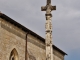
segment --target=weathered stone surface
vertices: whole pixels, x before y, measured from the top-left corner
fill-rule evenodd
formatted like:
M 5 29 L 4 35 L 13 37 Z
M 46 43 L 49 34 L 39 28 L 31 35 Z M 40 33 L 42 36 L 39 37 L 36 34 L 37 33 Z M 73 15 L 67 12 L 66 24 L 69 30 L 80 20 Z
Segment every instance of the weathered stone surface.
M 1 29 L 0 29 L 0 36 L 1 38 L 0 38 L 0 43 L 1 45 L 0 45 L 0 58 L 1 60 L 4 60 L 4 58 L 5 58 L 6 60 L 9 60 L 10 54 L 11 52 L 15 48 L 17 51 L 18 52 L 19 60 L 24 60 L 25 59 L 25 39 L 24 38 L 25 38 L 25 34 L 21 34 L 23 31 L 19 30 L 17 27 L 9 23 L 10 23 L 3 20 L 0 25 L 1 26 Z M 36 59 L 39 59 L 40 60 L 40 59 L 44 59 L 44 56 L 45 56 L 45 46 L 44 46 L 43 42 L 40 41 L 39 40 L 31 35 L 29 35 L 29 37 L 28 37 L 28 47 L 30 51 L 31 51 L 34 56 L 36 56 Z M 22 37 L 18 35 L 18 32 L 20 34 L 23 35 L 24 38 L 23 38 Z M 13 30 L 11 31 L 11 30 Z M 17 32 L 17 34 L 16 33 Z M 4 56 L 4 55 L 6 55 Z M 3 58 L 3 57 L 5 57 Z M 42 55 L 43 54 L 43 55 Z M 41 55 L 42 55 L 42 56 Z M 42 58 L 41 58 L 42 57 Z
M 25 40 L 14 34 L 8 31 L 1 26 L 3 28 L 0 28 L 0 45 L 1 43 L 0 48 L 0 60 L 6 60 L 4 59 L 9 60 L 10 55 L 11 51 L 15 48 L 17 50 L 19 58 L 19 60 L 23 60 L 22 59 L 24 60 L 25 58 L 24 59 L 25 55 Z M 2 23 L 5 23 L 5 25 L 11 27 L 11 28 L 15 28 L 10 26 L 13 26 L 11 25 L 6 25 L 10 23 L 6 23 L 2 20 L 1 24 Z M 0 18 L 0 20 L 1 20 L 1 19 Z M 17 29 L 16 28 L 16 30 L 17 30 Z
M 10 32 L 24 39 L 25 39 L 26 35 L 26 33 L 14 25 L 12 25 L 12 24 L 8 22 L 3 20 L 1 24 L 2 29 L 3 28 L 9 32 Z
M 18 59 L 21 60 L 25 60 L 25 45 L 26 39 L 25 41 L 26 36 L 26 32 L 25 32 L 19 28 L 12 24 L 0 18 L 0 60 L 6 60 L 4 59 L 9 60 L 11 52 L 11 51 L 15 48 L 18 54 Z M 34 59 L 35 60 L 45 60 L 46 58 L 45 59 L 46 55 L 45 46 L 44 42 L 43 42 L 39 39 L 35 37 L 30 34 L 28 36 L 28 43 L 27 41 L 28 47 L 27 45 L 29 57 Z M 54 50 L 54 60 L 63 60 L 64 56 L 60 53 L 58 52 L 60 51 Z
M 46 45 L 45 43 L 46 47 L 46 60 L 53 60 L 53 56 L 52 43 L 52 23 L 50 22 L 52 22 L 51 18 L 52 20 L 52 16 L 51 12 L 52 10 L 56 10 L 56 7 L 51 5 L 51 0 L 47 0 L 47 3 L 45 7 L 41 7 L 42 12 L 43 11 L 46 11 L 46 15 L 45 13 L 46 19 L 46 23 L 45 26 L 46 32 L 45 36 L 46 35 L 45 39 L 46 41 Z
M 64 55 L 63 55 L 58 51 L 54 49 L 53 51 L 54 55 L 54 60 L 58 60 L 56 59 L 60 60 L 64 60 Z

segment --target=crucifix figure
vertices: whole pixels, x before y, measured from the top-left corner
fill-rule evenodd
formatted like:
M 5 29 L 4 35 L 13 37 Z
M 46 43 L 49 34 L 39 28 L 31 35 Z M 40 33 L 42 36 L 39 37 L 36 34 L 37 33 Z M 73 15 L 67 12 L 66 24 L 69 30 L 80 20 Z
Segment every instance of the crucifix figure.
M 46 15 L 46 25 L 45 23 L 46 33 L 45 41 L 46 49 L 46 60 L 53 60 L 53 55 L 52 42 L 52 19 L 51 21 L 52 16 L 51 12 L 52 10 L 56 10 L 56 6 L 52 6 L 51 4 L 51 0 L 47 0 L 47 2 L 46 6 L 42 6 L 41 9 L 42 11 L 46 11 L 45 17 Z

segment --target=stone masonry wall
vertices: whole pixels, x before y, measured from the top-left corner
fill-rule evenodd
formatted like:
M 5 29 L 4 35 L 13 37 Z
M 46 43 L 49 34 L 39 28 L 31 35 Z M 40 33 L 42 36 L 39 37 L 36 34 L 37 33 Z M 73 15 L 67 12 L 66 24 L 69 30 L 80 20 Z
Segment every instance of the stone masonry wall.
M 45 44 L 44 46 L 43 42 L 39 41 L 37 38 L 33 37 L 30 36 L 32 35 L 28 35 L 28 51 L 29 55 L 31 55 L 37 59 L 35 60 L 45 60 Z M 31 40 L 31 41 L 30 42 L 30 40 Z M 31 58 L 30 57 L 30 59 L 31 59 Z
M 18 53 L 18 58 L 19 58 L 19 60 L 24 60 L 25 59 L 25 40 L 22 38 L 12 33 L 11 33 L 12 31 L 11 30 L 14 29 L 16 31 L 24 35 L 26 34 L 23 34 L 24 32 L 19 30 L 17 27 L 15 27 L 9 23 L 0 18 L 0 60 L 9 60 L 10 54 L 11 52 L 15 48 Z M 8 27 L 8 29 L 6 27 Z M 14 32 L 14 31 L 13 32 Z
M 12 24 L 0 18 L 0 45 L 1 43 L 0 48 L 0 60 L 6 60 L 4 59 L 9 60 L 10 55 L 11 51 L 15 48 L 17 50 L 18 54 L 19 58 L 18 56 L 19 60 L 25 60 L 25 42 L 26 32 L 23 32 L 23 31 Z M 35 57 L 36 59 L 37 60 L 44 60 L 45 58 L 45 47 L 43 43 L 43 42 L 40 41 L 40 40 L 33 36 L 29 34 L 28 37 L 28 51 L 29 55 L 31 55 Z
M 4 59 L 9 60 L 10 55 L 11 51 L 15 48 L 18 53 L 18 56 L 19 60 L 25 60 L 25 45 L 26 39 L 25 41 L 26 36 L 26 32 L 25 32 L 19 28 L 12 24 L 0 18 L 0 60 L 6 60 Z M 35 37 L 30 34 L 28 34 L 28 40 L 27 38 L 28 42 L 27 41 L 28 46 L 27 47 L 29 56 L 27 57 L 31 59 L 32 59 L 33 56 L 34 60 L 36 59 L 37 60 L 46 60 L 45 55 L 46 57 L 45 52 L 46 54 L 45 49 L 45 44 L 36 37 Z M 61 53 L 54 49 L 53 52 L 54 50 L 54 60 L 64 60 L 64 57 Z
M 64 60 L 64 55 L 59 52 L 59 51 L 54 49 L 53 52 L 54 53 L 53 56 L 54 60 Z

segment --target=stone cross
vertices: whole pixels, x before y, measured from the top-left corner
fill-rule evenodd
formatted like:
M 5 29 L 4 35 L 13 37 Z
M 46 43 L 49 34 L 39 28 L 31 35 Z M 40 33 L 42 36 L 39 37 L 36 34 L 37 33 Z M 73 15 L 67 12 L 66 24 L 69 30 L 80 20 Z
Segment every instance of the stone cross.
M 42 6 L 41 9 L 42 11 L 46 11 L 46 14 L 51 14 L 52 9 L 53 10 L 56 10 L 56 6 L 52 6 L 51 4 L 51 0 L 47 0 L 47 2 L 46 6 Z
M 52 16 L 51 12 L 52 10 L 56 10 L 56 6 L 52 6 L 51 4 L 51 0 L 47 0 L 47 2 L 46 6 L 42 6 L 41 9 L 42 11 L 46 11 L 46 15 L 45 13 L 46 18 L 46 22 L 45 26 L 46 30 L 46 35 L 45 39 L 46 41 L 45 40 L 46 48 L 46 60 L 53 60 L 53 55 L 52 42 L 52 19 L 51 21 Z

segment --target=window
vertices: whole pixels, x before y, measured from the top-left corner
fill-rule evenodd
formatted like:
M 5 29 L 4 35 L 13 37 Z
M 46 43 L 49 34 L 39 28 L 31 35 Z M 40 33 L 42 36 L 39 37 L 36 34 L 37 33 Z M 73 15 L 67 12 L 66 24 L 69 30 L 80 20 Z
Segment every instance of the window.
M 9 60 L 18 60 L 18 54 L 15 48 L 11 51 Z

